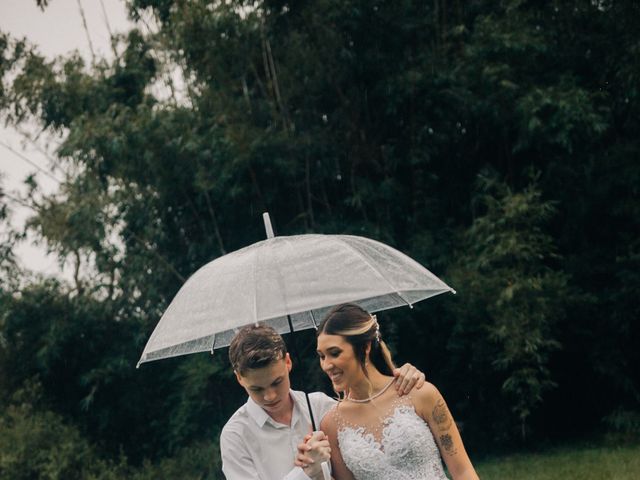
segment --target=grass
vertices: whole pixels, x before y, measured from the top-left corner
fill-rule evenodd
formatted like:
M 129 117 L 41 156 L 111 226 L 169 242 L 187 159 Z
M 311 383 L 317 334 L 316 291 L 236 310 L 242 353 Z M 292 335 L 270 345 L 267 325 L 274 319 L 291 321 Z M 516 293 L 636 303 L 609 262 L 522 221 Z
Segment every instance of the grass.
M 640 480 L 640 445 L 609 447 L 604 446 L 592 447 L 560 448 L 541 453 L 517 454 L 476 462 L 475 466 L 481 480 L 571 480 L 575 479 L 584 480 Z

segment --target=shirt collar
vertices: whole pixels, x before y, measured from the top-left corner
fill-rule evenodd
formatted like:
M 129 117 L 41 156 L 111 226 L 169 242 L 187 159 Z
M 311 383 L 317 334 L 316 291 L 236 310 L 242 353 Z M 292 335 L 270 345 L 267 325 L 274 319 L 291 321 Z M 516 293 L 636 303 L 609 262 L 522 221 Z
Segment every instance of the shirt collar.
M 268 414 L 255 402 L 249 397 L 247 401 L 247 411 L 250 417 L 255 421 L 257 425 L 261 428 L 263 427 L 265 422 L 270 418 Z
M 249 415 L 261 429 L 267 421 L 268 422 L 275 426 L 280 425 L 276 422 L 267 414 L 265 410 L 249 397 L 247 401 L 247 411 Z M 288 392 L 293 401 L 293 408 L 291 426 L 292 427 L 302 418 L 304 418 L 304 414 L 300 409 L 302 408 L 300 404 L 299 399 L 295 391 L 291 390 Z

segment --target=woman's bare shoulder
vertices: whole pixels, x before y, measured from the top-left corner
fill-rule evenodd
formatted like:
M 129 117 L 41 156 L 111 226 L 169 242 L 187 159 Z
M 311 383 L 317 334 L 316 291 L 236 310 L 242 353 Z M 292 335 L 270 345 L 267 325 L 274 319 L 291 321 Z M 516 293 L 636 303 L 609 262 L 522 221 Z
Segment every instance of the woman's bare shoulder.
M 441 396 L 441 394 L 435 385 L 426 381 L 420 389 L 415 389 L 410 392 L 409 396 L 414 406 L 419 413 L 428 413 L 436 405 Z
M 325 415 L 322 420 L 320 426 L 322 431 L 327 432 L 328 430 L 335 431 L 336 425 L 336 416 L 338 413 L 337 411 L 341 403 L 336 403 Z

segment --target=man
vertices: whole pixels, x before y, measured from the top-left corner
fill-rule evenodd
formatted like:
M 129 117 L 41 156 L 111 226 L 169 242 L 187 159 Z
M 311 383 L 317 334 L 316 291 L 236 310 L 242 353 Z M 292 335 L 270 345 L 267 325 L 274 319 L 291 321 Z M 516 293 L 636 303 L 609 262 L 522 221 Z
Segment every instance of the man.
M 245 388 L 249 397 L 246 403 L 236 411 L 223 428 L 220 440 L 220 445 L 224 474 L 227 480 L 307 480 L 319 474 L 319 463 L 313 468 L 304 470 L 294 466 L 294 458 L 299 445 L 311 431 L 311 424 L 304 393 L 290 389 L 289 373 L 293 366 L 282 337 L 271 328 L 263 325 L 252 325 L 243 328 L 236 335 L 229 346 L 229 358 L 238 382 Z M 424 383 L 424 375 L 408 363 L 393 372 L 398 377 L 396 388 L 402 393 L 407 393 L 413 388 L 420 388 Z M 308 394 L 317 426 L 336 401 L 319 392 Z M 316 432 L 311 439 L 321 458 L 328 459 L 330 450 L 323 432 Z

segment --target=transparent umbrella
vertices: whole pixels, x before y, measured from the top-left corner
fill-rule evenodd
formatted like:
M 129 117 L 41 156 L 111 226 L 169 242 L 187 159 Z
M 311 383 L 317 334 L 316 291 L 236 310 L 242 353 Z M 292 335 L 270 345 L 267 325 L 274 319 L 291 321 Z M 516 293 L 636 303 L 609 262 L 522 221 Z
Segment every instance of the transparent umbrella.
M 371 313 L 400 306 L 410 306 L 417 302 L 442 293 L 455 291 L 421 265 L 402 253 L 380 242 L 357 236 L 315 234 L 273 237 L 268 217 L 265 213 L 268 239 L 218 258 L 203 266 L 192 275 L 178 292 L 161 318 L 146 345 L 138 364 L 191 353 L 208 351 L 227 346 L 240 327 L 253 323 L 266 322 L 281 334 L 316 327 L 327 311 L 335 305 L 350 302 L 356 303 Z
M 264 321 L 281 334 L 315 327 L 332 306 L 350 302 L 356 303 L 370 312 L 374 312 L 412 304 L 442 293 L 455 291 L 421 265 L 402 253 L 382 243 L 362 237 L 345 235 L 303 235 L 274 237 L 268 214 L 264 216 L 268 239 L 216 259 L 197 270 L 180 289 L 161 318 L 146 345 L 138 364 L 191 353 L 209 351 L 229 345 L 234 335 L 242 326 Z M 312 428 L 317 429 L 308 396 L 305 392 Z M 326 462 L 321 465 L 325 479 L 331 478 Z

